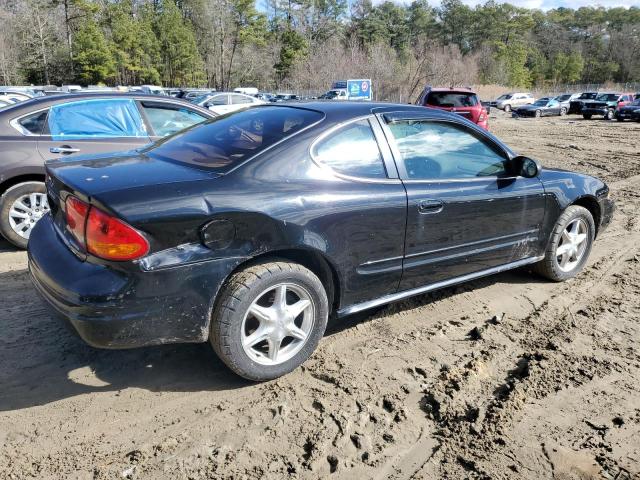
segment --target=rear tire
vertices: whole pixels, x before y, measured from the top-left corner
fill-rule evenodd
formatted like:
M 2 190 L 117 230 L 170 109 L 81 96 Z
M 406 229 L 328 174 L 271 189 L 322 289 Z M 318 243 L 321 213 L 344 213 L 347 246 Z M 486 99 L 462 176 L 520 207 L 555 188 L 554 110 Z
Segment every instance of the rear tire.
M 49 210 L 46 194 L 45 183 L 36 181 L 29 181 L 14 185 L 4 192 L 0 198 L 0 233 L 11 243 L 21 249 L 27 249 L 28 238 L 34 225 L 42 215 L 46 214 Z
M 590 114 L 583 114 L 583 118 L 587 120 L 590 120 L 592 117 L 592 115 Z
M 274 379 L 291 372 L 307 360 L 316 348 L 324 334 L 328 320 L 329 308 L 326 292 L 319 278 L 308 269 L 299 264 L 285 261 L 275 261 L 251 266 L 232 275 L 220 293 L 211 319 L 210 342 L 213 348 L 222 361 L 237 374 L 252 381 L 264 381 Z
M 565 281 L 575 276 L 582 270 L 588 259 L 595 236 L 595 225 L 592 214 L 582 206 L 571 205 L 559 217 L 551 235 L 545 254 L 545 258 L 534 265 L 534 270 L 539 274 L 555 282 Z M 581 235 L 585 235 L 583 242 L 577 243 Z M 573 233 L 567 229 L 572 229 L 578 233 Z

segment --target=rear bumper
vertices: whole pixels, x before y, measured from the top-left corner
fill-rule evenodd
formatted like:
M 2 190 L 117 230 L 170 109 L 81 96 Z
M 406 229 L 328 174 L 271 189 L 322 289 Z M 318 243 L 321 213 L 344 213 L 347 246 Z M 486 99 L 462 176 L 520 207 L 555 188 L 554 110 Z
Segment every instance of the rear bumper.
M 103 348 L 127 348 L 166 343 L 201 342 L 208 338 L 209 322 L 213 302 L 224 280 L 239 262 L 238 258 L 209 260 L 146 272 L 136 265 L 130 265 L 131 269 L 118 270 L 78 259 L 59 238 L 50 216 L 45 216 L 34 228 L 29 242 L 28 251 L 30 276 L 37 290 L 50 305 L 69 322 L 82 339 L 92 346 Z

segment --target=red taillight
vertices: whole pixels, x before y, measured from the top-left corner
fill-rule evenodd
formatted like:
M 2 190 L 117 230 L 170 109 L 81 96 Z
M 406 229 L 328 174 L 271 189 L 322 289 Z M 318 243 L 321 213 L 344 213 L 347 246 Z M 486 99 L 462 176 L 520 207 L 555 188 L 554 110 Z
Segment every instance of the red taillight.
M 149 245 L 145 238 L 133 228 L 120 220 L 72 196 L 68 196 L 66 202 L 66 217 L 69 230 L 80 244 L 86 248 L 88 252 L 102 259 L 117 261 L 133 260 L 144 256 L 149 250 Z
M 86 203 L 73 196 L 68 196 L 65 202 L 65 207 L 67 228 L 79 244 L 84 247 L 85 243 L 85 228 L 87 216 L 90 206 Z
M 86 232 L 86 240 L 87 250 L 92 254 L 103 259 L 119 261 L 132 260 L 142 257 L 148 252 L 149 246 L 145 238 L 138 232 L 130 226 L 114 217 L 109 215 L 94 207 L 90 211 L 87 223 Z

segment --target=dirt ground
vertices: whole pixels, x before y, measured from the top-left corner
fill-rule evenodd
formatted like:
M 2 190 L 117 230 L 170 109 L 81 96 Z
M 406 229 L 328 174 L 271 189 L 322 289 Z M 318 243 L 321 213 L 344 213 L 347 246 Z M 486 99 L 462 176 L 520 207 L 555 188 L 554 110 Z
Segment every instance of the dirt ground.
M 573 281 L 554 285 L 522 269 L 419 297 L 332 324 L 314 356 L 302 367 L 282 380 L 253 385 L 234 376 L 217 359 L 207 344 L 168 346 L 127 351 L 98 351 L 85 345 L 56 320 L 35 293 L 28 278 L 25 253 L 0 244 L 0 478 L 90 479 L 315 478 L 429 479 L 434 478 L 614 479 L 640 478 L 640 148 L 640 124 L 566 118 L 514 120 L 497 111 L 491 117 L 492 131 L 521 153 L 537 157 L 546 165 L 596 174 L 608 182 L 619 207 L 613 224 L 597 241 L 586 271 Z

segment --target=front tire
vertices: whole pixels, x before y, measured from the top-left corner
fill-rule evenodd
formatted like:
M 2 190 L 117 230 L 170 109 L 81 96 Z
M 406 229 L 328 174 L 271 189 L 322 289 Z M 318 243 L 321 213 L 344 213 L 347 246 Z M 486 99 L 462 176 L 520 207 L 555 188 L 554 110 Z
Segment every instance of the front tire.
M 536 118 L 540 118 L 542 116 L 542 112 L 540 110 L 536 110 L 535 112 L 535 116 Z
M 563 106 L 560 110 L 560 111 L 559 115 L 561 116 L 565 116 L 567 113 L 567 109 L 564 107 Z
M 552 232 L 550 240 L 545 253 L 545 258 L 534 266 L 535 271 L 541 275 L 556 282 L 565 281 L 575 276 L 582 270 L 588 259 L 595 236 L 595 225 L 592 214 L 582 206 L 572 205 L 567 208 L 560 216 Z
M 307 360 L 316 348 L 326 329 L 329 311 L 327 295 L 320 279 L 312 272 L 299 264 L 283 261 L 275 261 L 251 266 L 233 275 L 221 291 L 211 320 L 210 341 L 216 353 L 229 368 L 242 377 L 254 381 L 264 381 L 274 379 L 291 372 Z
M 587 120 L 590 120 L 592 117 L 592 115 L 590 114 L 583 114 L 583 118 Z
M 614 117 L 614 111 L 612 110 L 608 110 L 604 116 L 604 119 L 607 120 L 612 120 Z
M 26 249 L 29 237 L 33 227 L 38 220 L 49 211 L 45 185 L 44 182 L 30 181 L 17 184 L 7 189 L 0 198 L 0 233 L 11 243 L 20 249 Z
M 508 104 L 504 106 L 504 112 L 508 113 L 512 110 L 510 105 Z

